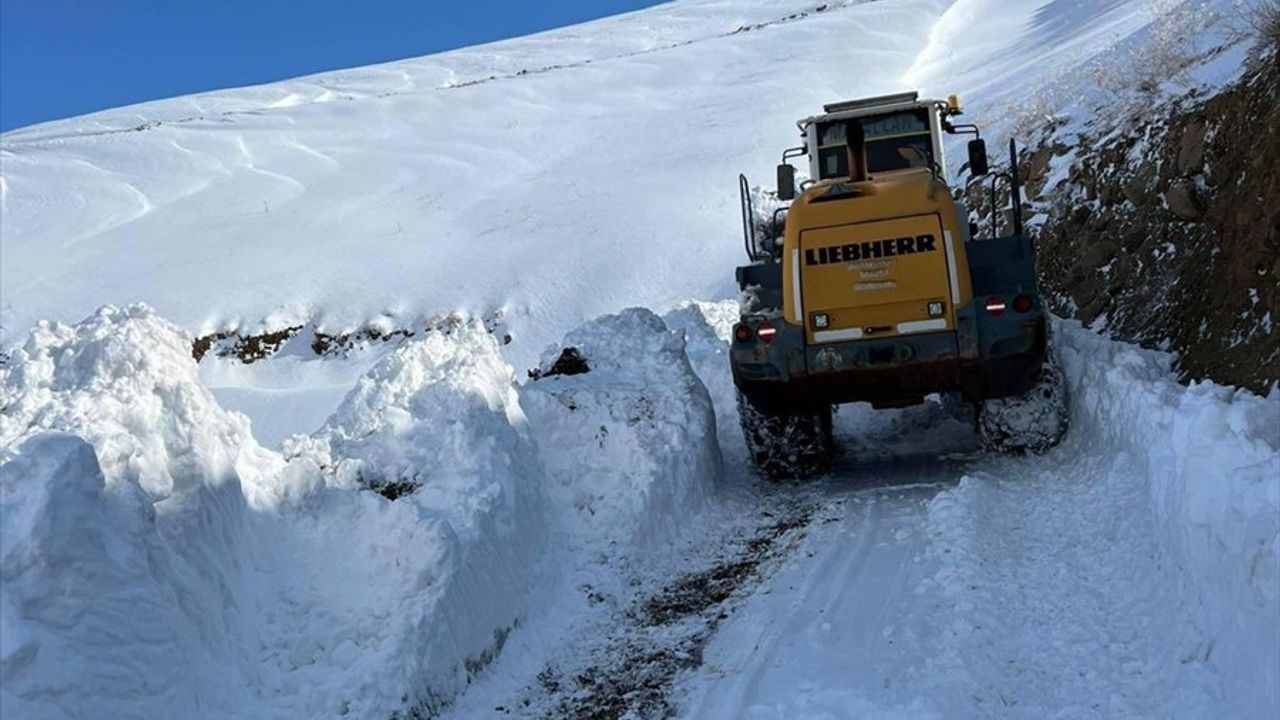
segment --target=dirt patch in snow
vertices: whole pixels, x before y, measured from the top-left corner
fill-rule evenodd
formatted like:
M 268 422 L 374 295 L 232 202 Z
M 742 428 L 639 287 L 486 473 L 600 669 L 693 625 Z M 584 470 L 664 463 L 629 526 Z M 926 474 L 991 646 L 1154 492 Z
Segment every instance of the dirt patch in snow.
M 198 363 L 211 354 L 217 357 L 238 359 L 246 365 L 273 357 L 296 339 L 300 342 L 299 351 L 321 357 L 343 357 L 363 347 L 381 344 L 396 344 L 419 335 L 432 332 L 451 333 L 466 322 L 466 318 L 455 315 L 448 315 L 398 327 L 371 325 L 347 332 L 324 332 L 314 323 L 289 326 L 275 330 L 256 333 L 246 333 L 236 329 L 218 331 L 198 337 L 192 342 L 192 356 Z M 481 318 L 487 330 L 498 337 L 503 346 L 513 341 L 503 323 L 503 313 L 498 311 Z
M 522 708 L 496 707 L 496 712 L 521 715 L 527 713 L 539 695 L 544 696 L 542 717 L 581 720 L 610 720 L 620 718 L 666 718 L 676 710 L 669 694 L 678 675 L 701 665 L 702 651 L 720 622 L 732 614 L 735 599 L 747 596 L 802 539 L 813 514 L 812 506 L 792 506 L 779 515 L 765 514 L 767 524 L 752 535 L 731 544 L 710 568 L 680 576 L 627 608 L 599 652 L 594 653 L 586 667 L 566 668 L 551 664 L 543 669 Z
M 565 347 L 550 368 L 544 371 L 540 368 L 535 368 L 528 371 L 529 378 L 535 380 L 558 375 L 566 376 L 586 373 L 590 371 L 590 365 L 577 347 Z

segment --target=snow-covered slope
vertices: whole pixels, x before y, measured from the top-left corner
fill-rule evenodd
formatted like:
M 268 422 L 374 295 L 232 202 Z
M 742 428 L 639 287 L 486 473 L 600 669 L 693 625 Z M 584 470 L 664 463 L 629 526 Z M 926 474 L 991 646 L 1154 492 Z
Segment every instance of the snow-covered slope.
M 1104 63 L 1121 75 L 1136 54 L 1131 45 L 1168 30 L 1171 2 L 1047 0 L 845 0 L 685 0 L 644 11 L 524 38 L 417 59 L 260 86 L 149 103 L 5 133 L 0 139 L 3 262 L 0 266 L 0 345 L 12 346 L 38 318 L 78 321 L 101 305 L 144 301 L 196 336 L 226 329 L 254 333 L 310 323 L 335 334 L 372 324 L 402 328 L 457 311 L 479 316 L 505 309 L 517 340 L 506 352 L 524 366 L 576 322 L 636 304 L 664 311 L 687 298 L 731 296 L 731 267 L 739 256 L 736 173 L 767 178 L 780 151 L 795 142 L 794 120 L 833 100 L 915 87 L 937 96 L 959 91 L 970 101 L 972 120 L 1006 132 L 1022 115 L 1083 108 Z M 1230 2 L 1201 4 L 1199 18 Z
M 984 0 L 783 0 L 685 0 L 644 11 L 524 38 L 417 59 L 260 86 L 160 101 L 24 129 L 0 135 L 0 350 L 10 349 L 39 318 L 76 322 L 103 304 L 145 302 L 196 337 L 226 330 L 250 335 L 296 327 L 338 335 L 362 328 L 416 330 L 450 314 L 501 319 L 515 340 L 502 351 L 516 367 L 532 366 L 545 346 L 585 319 L 638 304 L 663 312 L 688 299 L 733 297 L 732 267 L 741 257 L 735 176 L 768 178 L 781 149 L 795 144 L 794 120 L 833 100 L 915 87 L 936 97 L 959 91 L 992 138 L 1053 111 L 1089 112 L 1100 64 L 1127 78 L 1138 47 L 1167 27 L 1176 2 L 1041 0 L 1007 3 Z M 307 341 L 274 368 L 248 372 L 210 356 L 201 373 L 224 404 L 251 413 L 266 444 L 318 427 L 373 358 L 344 367 L 306 365 Z
M 747 469 L 723 351 L 736 304 L 687 301 L 731 297 L 740 245 L 735 173 L 767 178 L 781 149 L 795 143 L 793 120 L 832 100 L 916 87 L 935 95 L 960 92 L 993 138 L 1018 128 L 1021 114 L 1083 109 L 1093 67 L 1136 55 L 1171 16 L 1144 0 L 874 0 L 683 0 L 644 11 L 521 39 L 404 62 L 153 103 L 15 131 L 0 137 L 0 515 L 0 714 L 27 717 L 351 717 L 565 715 L 573 708 L 700 717 L 1064 715 L 1273 715 L 1279 706 L 1280 490 L 1280 399 L 1172 382 L 1167 359 L 1062 326 L 1077 428 L 1063 448 L 1046 458 L 999 460 L 969 455 L 973 438 L 935 406 L 877 416 L 853 407 L 840 415 L 851 457 L 839 476 L 811 487 L 763 491 Z M 360 343 L 348 357 L 316 357 L 303 333 L 261 364 L 189 356 L 193 337 L 227 329 L 251 334 L 301 325 L 335 336 L 364 327 L 414 330 L 412 339 Z M 680 605 L 690 623 L 643 625 L 656 597 L 711 585 L 716 602 Z M 585 354 L 589 373 L 545 376 L 569 344 Z M 773 546 L 774 579 L 730 551 Z M 884 451 L 910 433 L 926 460 Z M 1203 70 L 1207 82 L 1231 76 L 1230 52 Z M 703 647 L 672 708 L 663 700 Z M 909 594 L 915 621 L 893 619 Z M 704 560 L 729 563 L 685 579 Z M 543 378 L 516 382 L 537 363 Z
M 259 87 L 157 102 L 7 133 L 3 137 L 4 212 L 3 323 L 9 344 L 39 317 L 76 321 L 102 304 L 144 301 L 196 335 L 223 329 L 272 330 L 313 321 L 330 331 L 350 330 L 389 315 L 402 325 L 459 310 L 481 315 L 502 308 L 513 318 L 524 365 L 577 321 L 632 305 L 670 306 L 686 298 L 731 295 L 732 265 L 739 253 L 735 175 L 741 170 L 768 172 L 780 149 L 794 143 L 794 119 L 834 98 L 896 90 L 946 3 L 941 0 L 819 4 L 813 0 L 682 2 L 566 30 L 414 60 Z

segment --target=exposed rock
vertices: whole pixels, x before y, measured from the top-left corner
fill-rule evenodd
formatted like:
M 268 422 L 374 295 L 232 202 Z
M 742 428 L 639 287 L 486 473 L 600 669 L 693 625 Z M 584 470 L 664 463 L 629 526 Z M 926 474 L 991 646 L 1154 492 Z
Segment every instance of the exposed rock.
M 1037 150 L 1032 156 L 1025 171 L 1025 186 L 1028 197 L 1038 198 L 1046 188 L 1047 174 L 1051 161 L 1055 155 L 1056 148 L 1045 146 Z
M 578 348 L 570 346 L 563 349 L 550 368 L 543 370 L 539 368 L 531 369 L 528 373 L 529 377 L 534 380 L 560 375 L 568 376 L 587 373 L 591 370 L 586 359 L 581 353 Z
M 388 329 L 375 325 L 368 325 L 349 332 L 327 333 L 318 329 L 314 324 L 289 326 L 278 330 L 249 334 L 236 330 L 226 330 L 202 336 L 193 340 L 192 355 L 197 364 L 211 353 L 216 357 L 235 358 L 248 365 L 272 357 L 297 337 L 317 356 L 344 356 L 362 345 L 393 344 L 414 336 L 420 332 L 442 332 L 448 334 L 463 325 L 463 319 L 455 315 L 441 316 L 406 327 Z M 503 313 L 499 310 L 483 318 L 485 327 L 500 338 L 503 345 L 512 342 L 511 336 L 503 331 Z
M 1209 379 L 1266 393 L 1280 375 L 1280 287 L 1280 66 L 1268 64 L 1252 67 L 1238 83 L 1209 98 L 1190 92 L 1185 97 L 1155 106 L 1147 117 L 1136 120 L 1100 110 L 1080 134 L 1063 139 L 1048 127 L 1043 140 L 1024 149 L 1019 166 L 1047 173 L 1053 149 L 1067 143 L 1076 149 L 1068 181 L 1043 191 L 1043 197 L 1028 193 L 1031 209 L 1048 217 L 1038 230 L 1040 275 L 1048 303 L 1056 313 L 1091 323 L 1103 319 L 1109 335 L 1174 352 L 1184 379 Z M 980 218 L 990 206 L 989 189 L 970 185 L 965 196 Z
M 1200 220 L 1204 212 L 1197 197 L 1194 186 L 1185 179 L 1173 182 L 1165 192 L 1164 197 L 1169 210 L 1175 215 L 1183 220 L 1194 221 Z
M 1120 185 L 1121 193 L 1125 199 L 1137 206 L 1144 206 L 1150 202 L 1155 184 L 1155 169 L 1148 165 L 1141 165 Z
M 1195 118 L 1187 125 L 1182 134 L 1177 164 L 1178 170 L 1182 175 L 1189 175 L 1197 173 L 1203 168 L 1205 139 L 1207 127 L 1203 118 Z

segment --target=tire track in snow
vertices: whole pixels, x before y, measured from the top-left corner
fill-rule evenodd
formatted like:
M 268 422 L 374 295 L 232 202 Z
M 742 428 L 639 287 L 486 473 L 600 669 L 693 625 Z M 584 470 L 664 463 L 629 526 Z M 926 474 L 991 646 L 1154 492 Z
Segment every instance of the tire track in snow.
M 1131 458 L 1102 456 L 1070 443 L 1046 456 L 1011 458 L 979 455 L 846 465 L 810 489 L 835 522 L 815 522 L 802 547 L 754 591 L 706 647 L 706 664 L 678 681 L 678 691 L 686 694 L 680 717 L 788 718 L 815 717 L 1205 717 L 1232 708 L 1207 663 L 1214 649 L 1194 627 L 1174 571 L 1162 562 L 1154 542 L 1144 487 L 1130 473 Z M 900 430 L 915 423 L 888 422 Z
M 753 532 L 729 541 L 710 567 L 678 576 L 614 615 L 604 637 L 582 637 L 592 648 L 572 662 L 549 661 L 515 706 L 496 705 L 495 712 L 521 717 L 574 718 L 668 717 L 675 711 L 670 693 L 679 674 L 701 665 L 702 649 L 714 634 L 718 625 L 733 613 L 733 606 L 760 584 L 803 541 L 813 516 L 813 505 L 791 497 L 762 514 L 764 522 Z

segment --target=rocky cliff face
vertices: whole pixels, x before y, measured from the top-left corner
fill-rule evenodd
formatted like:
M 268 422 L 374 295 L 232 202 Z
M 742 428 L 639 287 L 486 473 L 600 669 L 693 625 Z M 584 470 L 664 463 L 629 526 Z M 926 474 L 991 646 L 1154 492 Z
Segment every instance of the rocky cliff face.
M 1077 318 L 1122 339 L 1175 352 L 1185 380 L 1208 378 L 1265 393 L 1280 377 L 1280 223 L 1280 73 L 1275 62 L 1256 65 L 1236 83 L 1210 98 L 1193 92 L 1153 110 L 1111 118 L 1099 113 L 1070 144 L 1050 127 L 1043 140 L 1021 152 L 1019 163 L 1030 202 L 1025 213 L 1039 236 L 1041 278 L 1051 307 L 1060 315 Z M 988 191 L 969 187 L 969 201 L 981 209 L 988 204 Z

